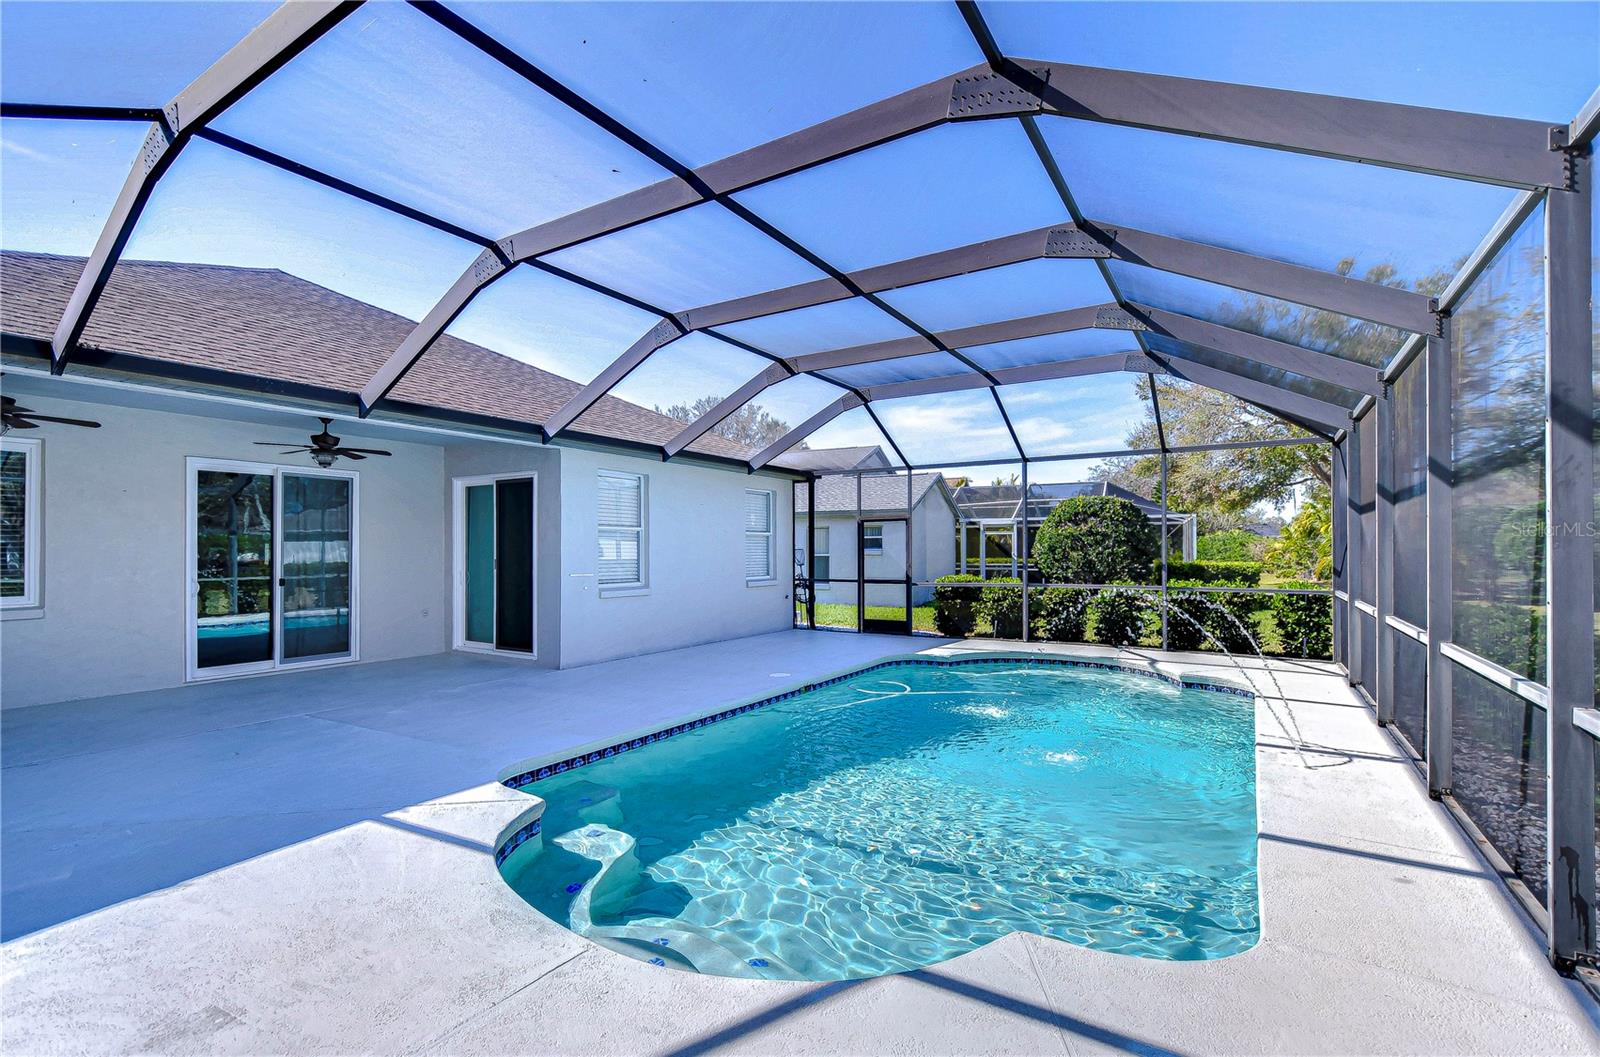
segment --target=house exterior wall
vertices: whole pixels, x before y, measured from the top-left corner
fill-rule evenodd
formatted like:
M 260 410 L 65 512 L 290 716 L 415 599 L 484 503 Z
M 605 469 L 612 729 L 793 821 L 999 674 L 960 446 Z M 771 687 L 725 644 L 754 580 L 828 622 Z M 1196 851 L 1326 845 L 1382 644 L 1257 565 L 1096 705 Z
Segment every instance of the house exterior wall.
M 254 441 L 296 436 L 282 425 L 267 425 L 51 397 L 49 413 L 101 421 L 101 430 L 54 426 L 36 431 L 42 442 L 42 606 L 35 610 L 7 611 L 0 626 L 0 706 L 12 707 L 175 686 L 184 683 L 188 595 L 186 490 L 188 456 L 238 460 L 294 467 L 310 465 L 304 456 L 282 456 Z M 392 450 L 395 456 L 338 465 L 358 473 L 359 657 L 364 662 L 439 652 L 448 648 L 450 621 L 449 565 L 435 559 L 448 551 L 448 500 L 442 447 L 385 440 L 363 444 L 358 430 L 342 423 L 337 431 L 350 443 Z
M 561 666 L 565 667 L 790 628 L 793 620 L 792 561 L 787 542 L 792 539 L 793 495 L 789 478 L 763 474 L 752 475 L 686 462 L 666 462 L 571 447 L 560 452 L 562 581 L 560 590 Z M 647 587 L 636 591 L 602 591 L 596 580 L 598 545 L 597 473 L 603 469 L 644 475 L 647 479 Z M 746 586 L 743 563 L 745 491 L 754 488 L 775 492 L 774 580 L 760 586 Z
M 931 490 L 917 509 L 915 530 L 913 534 L 914 558 L 914 579 L 924 583 L 958 572 L 957 518 L 953 508 L 939 496 L 936 490 Z M 914 603 L 920 605 L 932 601 L 933 587 L 914 588 Z

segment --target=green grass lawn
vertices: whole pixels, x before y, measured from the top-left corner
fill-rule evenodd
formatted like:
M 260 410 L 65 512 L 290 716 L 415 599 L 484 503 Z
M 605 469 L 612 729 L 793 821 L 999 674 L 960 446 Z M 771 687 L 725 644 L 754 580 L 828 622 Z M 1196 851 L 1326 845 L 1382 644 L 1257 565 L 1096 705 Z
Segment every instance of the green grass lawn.
M 855 628 L 857 624 L 857 606 L 852 603 L 817 603 L 816 608 L 816 621 L 818 626 L 844 627 Z M 913 608 L 913 626 L 915 631 L 935 633 L 934 608 L 931 603 Z M 867 619 L 882 620 L 898 620 L 903 618 L 903 607 L 867 606 Z M 804 606 L 797 606 L 798 619 L 803 623 L 805 615 Z

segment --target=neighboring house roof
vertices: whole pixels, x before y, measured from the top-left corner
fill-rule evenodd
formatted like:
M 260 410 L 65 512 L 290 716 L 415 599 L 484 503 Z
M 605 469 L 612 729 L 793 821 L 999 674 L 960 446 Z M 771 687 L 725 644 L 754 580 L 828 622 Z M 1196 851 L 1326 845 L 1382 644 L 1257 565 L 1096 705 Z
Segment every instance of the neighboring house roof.
M 904 512 L 907 508 L 907 487 L 904 475 L 862 475 L 860 499 L 862 511 L 875 513 Z M 857 475 L 822 476 L 816 482 L 816 511 L 819 516 L 842 514 L 854 517 L 857 509 Z M 910 505 L 914 509 L 932 492 L 936 491 L 954 508 L 942 475 L 936 472 L 912 474 Z M 808 501 L 805 489 L 797 484 L 795 491 L 796 513 L 806 514 Z
M 414 321 L 278 270 L 202 264 L 123 260 L 118 263 L 80 341 L 86 347 L 285 382 L 309 384 L 355 394 L 414 328 Z M 582 384 L 445 333 L 391 392 L 394 399 L 422 406 L 538 425 L 582 389 Z M 7 334 L 49 342 L 83 267 L 84 258 L 10 250 L 0 252 L 0 323 Z M 578 432 L 627 441 L 661 445 L 683 429 L 683 422 L 608 395 L 572 424 Z M 688 450 L 747 459 L 754 450 L 710 432 Z
M 863 446 L 792 450 L 773 461 L 788 468 L 821 473 L 825 473 L 874 468 L 889 468 L 891 463 L 879 446 Z
M 1087 496 L 1108 496 L 1121 498 L 1133 503 L 1150 516 L 1160 518 L 1161 505 L 1130 490 L 1106 481 L 1035 484 L 1029 485 L 1029 518 L 1044 518 L 1064 499 Z M 962 516 L 969 519 L 1015 519 L 1022 494 L 1021 485 L 964 485 L 954 490 L 953 499 Z
M 1244 530 L 1261 537 L 1275 539 L 1280 536 L 1283 526 L 1281 522 L 1275 521 L 1267 521 L 1247 524 L 1241 526 Z

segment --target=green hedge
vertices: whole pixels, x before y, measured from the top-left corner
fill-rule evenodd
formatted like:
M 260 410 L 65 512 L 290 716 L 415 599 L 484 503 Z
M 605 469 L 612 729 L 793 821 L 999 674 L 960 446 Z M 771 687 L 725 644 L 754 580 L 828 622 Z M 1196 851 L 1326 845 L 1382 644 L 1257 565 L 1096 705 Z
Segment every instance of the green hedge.
M 1033 619 L 1035 633 L 1043 640 L 1057 642 L 1087 642 L 1087 631 L 1089 600 L 1097 593 L 1092 590 L 1075 588 L 1050 588 L 1034 591 L 1030 597 L 1030 615 Z
M 1168 560 L 1168 587 L 1175 581 L 1190 581 L 1206 585 L 1258 587 L 1265 569 L 1264 563 L 1251 561 L 1192 561 Z M 1160 565 L 1159 560 L 1152 565 L 1158 582 L 1160 575 Z
M 1470 602 L 1458 598 L 1454 607 L 1453 639 L 1458 645 L 1502 666 L 1540 682 L 1546 678 L 1546 616 L 1543 608 L 1503 602 Z
M 1276 622 L 1283 654 L 1316 658 L 1332 657 L 1332 604 L 1328 595 L 1272 595 L 1269 608 Z M 1308 590 L 1325 589 L 1327 585 L 1309 581 L 1287 581 L 1279 586 L 1287 589 Z
M 1124 646 L 1137 644 L 1144 634 L 1148 613 L 1147 604 L 1140 596 L 1146 592 L 1103 590 L 1098 593 L 1089 607 L 1094 641 L 1107 645 Z
M 1246 587 L 1254 585 L 1242 582 L 1204 582 L 1197 580 L 1169 581 L 1168 647 L 1175 650 L 1214 649 L 1219 646 L 1231 653 L 1256 653 L 1253 613 L 1261 606 L 1263 596 L 1247 593 L 1183 590 L 1198 587 Z
M 1003 639 L 1021 639 L 1023 627 L 1022 610 L 1022 590 L 1020 586 L 998 586 L 1003 585 L 1020 585 L 1021 581 L 1017 578 L 990 578 L 980 593 L 976 608 L 978 619 L 987 624 L 993 637 Z
M 973 634 L 977 621 L 977 604 L 981 596 L 981 588 L 953 585 L 980 585 L 984 583 L 983 578 L 974 575 L 954 574 L 937 578 L 934 593 L 934 618 L 935 628 L 941 636 L 963 638 Z

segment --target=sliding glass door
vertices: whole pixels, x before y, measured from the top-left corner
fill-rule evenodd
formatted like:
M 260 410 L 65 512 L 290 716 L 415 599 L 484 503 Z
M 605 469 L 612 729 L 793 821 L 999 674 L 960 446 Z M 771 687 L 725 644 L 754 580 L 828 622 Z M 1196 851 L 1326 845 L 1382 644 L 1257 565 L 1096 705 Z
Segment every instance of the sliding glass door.
M 194 667 L 204 670 L 271 667 L 273 661 L 274 573 L 274 474 L 201 468 L 196 474 L 193 526 L 197 583 L 194 604 Z
M 305 471 L 256 464 L 190 460 L 189 479 L 190 606 L 189 611 L 189 675 L 198 678 L 268 670 L 287 665 L 346 659 L 354 656 L 354 475 L 335 471 Z
M 533 655 L 535 651 L 535 479 L 530 476 L 461 478 L 456 481 L 456 646 L 460 648 Z
M 344 477 L 326 477 L 283 472 L 280 503 L 282 608 L 280 661 L 287 663 L 349 656 L 352 648 L 351 620 L 352 480 Z

